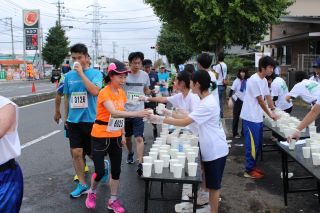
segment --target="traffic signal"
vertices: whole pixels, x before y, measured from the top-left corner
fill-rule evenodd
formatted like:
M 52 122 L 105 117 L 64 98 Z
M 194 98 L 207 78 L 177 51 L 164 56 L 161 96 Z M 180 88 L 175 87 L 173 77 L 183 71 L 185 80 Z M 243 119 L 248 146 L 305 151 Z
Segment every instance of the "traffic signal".
M 35 35 L 32 35 L 32 45 L 34 46 L 38 46 L 38 38 L 37 34 L 33 34 Z

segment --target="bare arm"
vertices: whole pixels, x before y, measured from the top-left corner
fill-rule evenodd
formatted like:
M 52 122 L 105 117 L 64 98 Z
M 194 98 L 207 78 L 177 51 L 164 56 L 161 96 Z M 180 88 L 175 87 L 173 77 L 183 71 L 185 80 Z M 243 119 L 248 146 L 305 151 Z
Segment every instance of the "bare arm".
M 150 97 L 149 96 L 148 101 L 153 102 L 164 103 L 168 103 L 168 101 L 167 97 Z
M 112 117 L 116 118 L 120 118 L 137 117 L 145 117 L 149 115 L 150 113 L 146 110 L 132 112 L 124 111 L 120 111 L 115 109 L 112 101 L 105 101 L 104 104 L 105 108 L 109 111 Z
M 12 104 L 8 104 L 6 105 L 0 109 L 0 138 L 1 138 L 8 132 L 9 132 L 13 125 L 14 124 L 16 124 L 16 111 L 15 106 L 12 105 Z
M 69 105 L 68 100 L 68 95 L 64 95 L 64 120 L 66 123 L 68 116 L 68 111 L 69 107 L 68 109 Z
M 300 123 L 297 128 L 297 130 L 301 131 L 305 128 L 311 123 L 315 120 L 320 113 L 320 105 L 316 104 L 317 105 L 314 105 L 310 111 L 304 118 Z
M 262 96 L 257 96 L 259 97 L 256 97 L 260 106 L 267 115 L 271 118 L 272 118 L 271 112 L 269 111 L 263 99 L 262 100 Z M 270 99 L 270 96 L 269 97 Z
M 61 117 L 61 113 L 60 109 L 62 94 L 58 93 L 56 94 L 55 103 L 55 111 L 54 120 L 58 123 Z
M 267 95 L 266 98 L 269 108 L 274 109 L 275 108 L 274 103 L 270 95 Z
M 151 90 L 147 87 L 144 87 L 144 91 L 145 95 L 150 95 L 151 94 Z
M 166 118 L 162 121 L 167 124 L 177 126 L 184 127 L 189 125 L 194 122 L 193 121 L 190 117 L 186 116 L 188 117 L 183 118 L 183 119 L 167 118 Z
M 89 92 L 90 93 L 92 94 L 90 95 L 97 96 L 99 94 L 100 88 L 92 83 L 84 74 L 83 71 L 81 74 L 78 72 L 80 76 L 83 81 L 86 88 Z

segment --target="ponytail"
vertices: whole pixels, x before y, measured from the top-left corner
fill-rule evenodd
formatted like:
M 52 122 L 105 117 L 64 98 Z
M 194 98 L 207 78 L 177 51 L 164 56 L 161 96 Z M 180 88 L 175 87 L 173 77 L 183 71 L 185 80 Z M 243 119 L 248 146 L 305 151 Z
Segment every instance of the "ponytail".
M 211 87 L 211 89 L 212 91 L 216 89 L 217 87 L 217 86 L 216 82 L 210 81 Z
M 211 81 L 211 78 L 208 72 L 209 71 L 201 70 L 194 73 L 193 74 L 191 80 L 192 80 L 194 84 L 198 82 L 200 85 L 200 92 L 203 93 L 204 91 L 208 91 L 210 88 L 211 86 L 212 90 L 213 90 L 217 88 L 217 87 L 216 83 Z

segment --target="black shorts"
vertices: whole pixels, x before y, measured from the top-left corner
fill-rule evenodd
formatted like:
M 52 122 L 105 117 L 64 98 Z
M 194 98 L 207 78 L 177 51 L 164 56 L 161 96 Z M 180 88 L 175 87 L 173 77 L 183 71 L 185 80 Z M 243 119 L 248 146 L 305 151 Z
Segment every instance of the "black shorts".
M 226 156 L 225 156 L 212 161 L 204 162 L 203 163 L 204 170 L 205 176 L 206 187 L 210 189 L 218 190 L 221 188 L 221 184 L 223 173 L 225 166 L 226 160 Z
M 68 127 L 68 131 L 70 144 L 70 148 L 82 148 L 85 154 L 87 155 L 91 155 L 91 146 L 92 148 L 91 139 L 91 132 L 93 125 L 93 123 L 83 122 L 77 123 L 73 123 L 67 122 Z
M 126 118 L 125 121 L 125 136 L 127 137 L 131 137 L 133 134 L 136 137 L 143 137 L 144 131 L 144 122 L 142 118 Z

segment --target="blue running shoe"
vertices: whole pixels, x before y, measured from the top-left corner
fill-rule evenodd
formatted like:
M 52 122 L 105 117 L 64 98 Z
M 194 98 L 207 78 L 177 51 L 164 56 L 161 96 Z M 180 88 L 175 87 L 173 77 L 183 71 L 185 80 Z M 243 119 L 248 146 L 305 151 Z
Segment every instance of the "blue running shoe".
M 101 183 L 106 183 L 109 179 L 109 173 L 110 169 L 109 171 L 110 166 L 109 165 L 109 161 L 108 160 L 104 160 L 105 169 L 105 173 L 101 180 Z
M 77 187 L 74 191 L 70 193 L 70 197 L 75 198 L 79 197 L 84 194 L 86 194 L 88 190 L 88 186 L 86 185 L 82 185 L 80 182 L 79 184 L 78 182 Z

